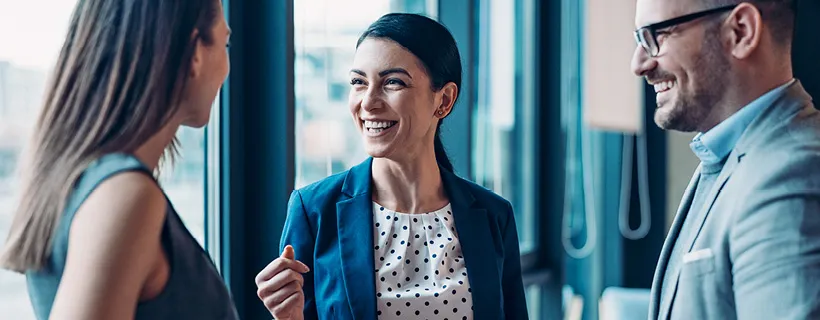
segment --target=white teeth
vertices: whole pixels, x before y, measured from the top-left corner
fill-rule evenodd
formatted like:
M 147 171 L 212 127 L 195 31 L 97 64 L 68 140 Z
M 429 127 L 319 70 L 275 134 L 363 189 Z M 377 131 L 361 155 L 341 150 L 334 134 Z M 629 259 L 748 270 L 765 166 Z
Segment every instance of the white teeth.
M 365 122 L 364 120 L 364 127 L 368 129 L 384 129 L 388 128 L 392 126 L 397 122 L 393 121 L 370 121 L 366 120 Z
M 656 93 L 667 91 L 675 87 L 676 81 L 672 80 L 668 80 L 670 81 L 665 81 L 654 84 L 654 89 Z

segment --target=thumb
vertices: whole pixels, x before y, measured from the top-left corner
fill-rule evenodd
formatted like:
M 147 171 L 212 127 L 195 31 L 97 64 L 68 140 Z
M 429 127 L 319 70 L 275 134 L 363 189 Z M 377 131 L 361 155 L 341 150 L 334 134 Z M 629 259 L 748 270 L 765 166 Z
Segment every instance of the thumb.
M 295 254 L 292 246 L 291 245 L 287 245 L 284 250 L 281 256 L 283 258 L 292 260 L 295 259 Z
M 296 260 L 295 259 L 295 253 L 293 248 L 291 245 L 287 245 L 284 250 L 281 256 L 281 258 L 292 260 L 293 260 L 298 263 L 299 266 L 301 270 L 296 270 L 297 272 L 304 273 L 309 272 L 310 268 L 306 265 L 300 261 Z

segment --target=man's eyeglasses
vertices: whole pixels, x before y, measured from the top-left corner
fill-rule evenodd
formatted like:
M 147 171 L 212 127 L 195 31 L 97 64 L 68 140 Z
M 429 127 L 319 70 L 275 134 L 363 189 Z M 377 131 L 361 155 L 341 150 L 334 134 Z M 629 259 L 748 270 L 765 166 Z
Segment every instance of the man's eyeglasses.
M 707 10 L 685 15 L 645 26 L 640 28 L 634 32 L 635 38 L 637 42 L 650 56 L 655 57 L 659 54 L 659 44 L 657 40 L 657 31 L 684 23 L 713 14 L 731 10 L 738 6 L 735 4 Z

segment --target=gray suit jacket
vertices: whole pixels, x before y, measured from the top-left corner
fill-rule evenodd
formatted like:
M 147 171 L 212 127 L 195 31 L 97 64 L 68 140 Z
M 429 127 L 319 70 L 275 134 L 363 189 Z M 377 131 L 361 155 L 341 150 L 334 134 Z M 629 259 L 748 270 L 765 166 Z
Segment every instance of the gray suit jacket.
M 669 287 L 661 288 L 662 278 L 668 265 L 674 242 L 678 239 L 681 227 L 689 209 L 699 175 L 699 168 L 688 187 L 663 247 L 653 280 L 649 319 L 820 319 L 820 112 L 815 110 L 810 97 L 799 82 L 794 82 L 780 99 L 766 109 L 748 126 L 735 146 L 704 204 L 705 215 L 695 225 L 696 234 L 689 243 L 683 243 L 686 254 L 679 260 L 682 266 Z M 660 304 L 662 294 L 672 293 L 671 301 Z M 675 312 L 670 316 L 670 307 L 673 303 Z

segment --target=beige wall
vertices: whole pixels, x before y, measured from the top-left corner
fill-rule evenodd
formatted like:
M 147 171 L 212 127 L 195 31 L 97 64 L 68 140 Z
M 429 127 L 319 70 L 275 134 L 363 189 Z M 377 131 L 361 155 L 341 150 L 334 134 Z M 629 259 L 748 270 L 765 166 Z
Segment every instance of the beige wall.
M 632 133 L 643 132 L 643 79 L 632 75 L 629 63 L 636 46 L 632 34 L 634 24 L 635 0 L 587 0 L 584 20 L 592 22 L 585 25 L 583 62 L 585 66 L 583 77 L 583 98 L 584 120 L 586 125 L 592 128 Z M 667 229 L 671 224 L 682 196 L 695 169 L 699 162 L 688 146 L 694 133 L 679 133 L 670 131 L 668 135 L 667 168 Z M 655 126 L 654 122 L 646 125 Z
M 671 224 L 676 213 L 679 204 L 685 190 L 699 161 L 690 149 L 689 144 L 695 133 L 682 133 L 669 131 L 667 135 L 667 216 L 667 231 Z
M 643 80 L 632 73 L 630 69 L 630 62 L 636 47 L 633 35 L 636 4 L 634 0 L 586 0 L 583 22 L 589 22 L 584 24 L 583 51 L 582 99 L 585 123 L 592 128 L 633 133 L 641 132 L 643 119 Z

